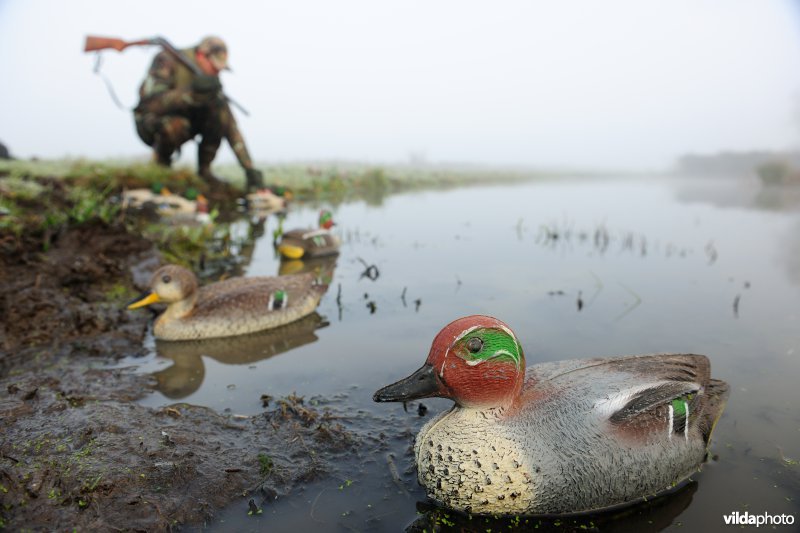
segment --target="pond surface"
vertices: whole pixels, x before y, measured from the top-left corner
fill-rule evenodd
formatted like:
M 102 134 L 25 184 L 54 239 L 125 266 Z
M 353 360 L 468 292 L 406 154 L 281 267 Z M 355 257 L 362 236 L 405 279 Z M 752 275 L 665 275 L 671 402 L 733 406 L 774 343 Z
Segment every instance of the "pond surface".
M 580 179 L 421 192 L 387 197 L 380 206 L 352 202 L 332 208 L 344 246 L 333 263 L 316 264 L 331 274 L 330 287 L 316 314 L 280 334 L 184 345 L 151 342 L 152 355 L 138 363 L 142 372 L 156 372 L 161 388 L 143 403 L 158 406 L 180 401 L 244 415 L 262 412 L 260 395 L 319 397 L 356 420 L 348 425 L 363 434 L 386 433 L 391 449 L 366 449 L 341 469 L 341 477 L 308 483 L 288 496 L 263 504 L 263 515 L 247 517 L 247 498 L 224 512 L 210 528 L 229 530 L 400 531 L 416 522 L 419 530 L 438 518 L 424 510 L 425 494 L 417 484 L 410 447 L 417 430 L 434 414 L 451 407 L 448 400 L 422 400 L 428 414 L 418 415 L 419 404 L 373 404 L 373 391 L 409 374 L 423 363 L 435 334 L 452 319 L 471 314 L 490 314 L 514 328 L 525 350 L 527 364 L 573 358 L 663 352 L 704 353 L 711 358 L 713 375 L 730 383 L 731 397 L 712 439 L 713 458 L 686 488 L 666 498 L 619 513 L 574 522 L 606 531 L 642 531 L 680 528 L 685 531 L 724 530 L 723 515 L 740 512 L 800 515 L 800 289 L 800 215 L 797 189 L 767 189 L 743 180 L 636 179 Z M 305 265 L 283 265 L 275 258 L 270 237 L 278 219 L 269 217 L 246 265 L 246 275 L 273 275 Z M 283 227 L 313 227 L 319 206 L 293 205 Z M 438 520 L 480 530 L 514 527 L 515 521 L 480 522 L 450 515 Z M 367 264 L 377 267 L 377 280 L 363 275 Z M 542 528 L 559 528 L 560 521 L 543 521 Z M 237 231 L 248 231 L 247 221 Z

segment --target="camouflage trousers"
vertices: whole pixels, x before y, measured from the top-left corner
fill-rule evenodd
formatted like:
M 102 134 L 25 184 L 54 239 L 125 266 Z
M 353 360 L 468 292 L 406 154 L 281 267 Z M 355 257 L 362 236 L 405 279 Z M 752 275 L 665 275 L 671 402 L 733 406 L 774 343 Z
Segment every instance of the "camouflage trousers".
M 230 135 L 231 125 L 236 129 L 234 120 L 227 103 L 218 98 L 201 101 L 192 98 L 191 93 L 174 90 L 143 100 L 134 111 L 134 117 L 137 133 L 145 143 L 153 148 L 156 160 L 161 164 L 170 166 L 174 152 L 179 152 L 182 145 L 188 141 L 200 136 L 198 151 L 198 166 L 200 173 L 210 172 L 210 166 L 218 151 L 222 138 Z

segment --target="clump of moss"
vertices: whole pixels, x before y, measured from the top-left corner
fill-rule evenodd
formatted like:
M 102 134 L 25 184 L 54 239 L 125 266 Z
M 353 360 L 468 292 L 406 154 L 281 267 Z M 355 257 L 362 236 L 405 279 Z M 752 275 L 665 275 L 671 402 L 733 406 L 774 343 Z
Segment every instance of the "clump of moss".
M 12 173 L 0 181 L 0 195 L 7 198 L 19 201 L 30 201 L 36 199 L 45 191 L 45 187 L 33 180 L 28 179 L 23 175 L 19 173 Z
M 271 472 L 273 468 L 274 464 L 272 458 L 266 454 L 260 452 L 257 457 L 259 462 L 259 470 L 260 474 L 264 477 L 268 476 Z

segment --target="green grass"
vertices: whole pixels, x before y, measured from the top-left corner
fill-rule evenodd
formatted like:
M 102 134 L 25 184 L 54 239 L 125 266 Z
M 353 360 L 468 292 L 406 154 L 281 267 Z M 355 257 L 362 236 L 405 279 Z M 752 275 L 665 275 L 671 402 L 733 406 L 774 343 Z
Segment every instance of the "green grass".
M 448 168 L 436 166 L 417 167 L 406 165 L 371 165 L 356 163 L 294 163 L 290 164 L 257 164 L 257 168 L 262 171 L 267 185 L 289 189 L 299 199 L 328 199 L 338 201 L 361 199 L 371 202 L 379 201 L 388 194 L 415 189 L 450 187 L 474 184 L 501 183 L 553 178 L 555 174 L 529 171 L 493 170 L 486 168 Z M 175 192 L 182 193 L 188 189 L 201 187 L 203 182 L 190 167 L 180 166 L 170 169 L 149 163 L 115 160 L 96 161 L 85 159 L 26 161 L 20 160 L 0 161 L 0 176 L 17 177 L 52 177 L 63 178 L 75 184 L 99 189 L 127 187 L 153 187 L 165 185 Z M 235 164 L 218 164 L 213 167 L 214 173 L 235 187 L 244 188 L 244 172 Z
M 85 159 L 39 160 L 34 161 L 16 160 L 0 160 L 0 177 L 5 176 L 4 182 L 9 179 L 14 180 L 34 180 L 38 178 L 59 178 L 71 185 L 109 191 L 126 188 L 152 188 L 157 189 L 164 185 L 170 187 L 176 192 L 182 192 L 187 189 L 202 185 L 202 180 L 188 168 L 180 167 L 172 169 L 149 163 L 130 161 L 94 161 Z

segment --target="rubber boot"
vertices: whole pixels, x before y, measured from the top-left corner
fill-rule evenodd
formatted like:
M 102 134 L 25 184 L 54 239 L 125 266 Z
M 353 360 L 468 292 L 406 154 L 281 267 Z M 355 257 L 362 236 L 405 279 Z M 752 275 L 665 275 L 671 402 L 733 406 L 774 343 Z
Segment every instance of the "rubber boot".
M 216 155 L 220 142 L 215 139 L 210 139 L 207 137 L 203 137 L 200 142 L 198 148 L 198 175 L 210 184 L 219 184 L 223 181 L 211 171 L 211 164 Z
M 174 146 L 170 143 L 162 141 L 163 136 L 157 133 L 153 145 L 153 159 L 157 164 L 170 167 L 172 162 L 172 155 L 174 151 Z

